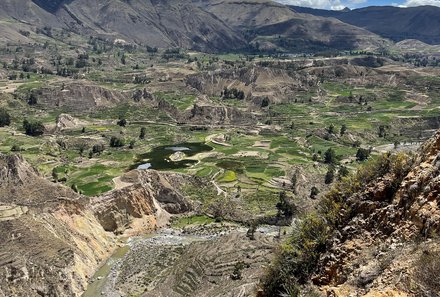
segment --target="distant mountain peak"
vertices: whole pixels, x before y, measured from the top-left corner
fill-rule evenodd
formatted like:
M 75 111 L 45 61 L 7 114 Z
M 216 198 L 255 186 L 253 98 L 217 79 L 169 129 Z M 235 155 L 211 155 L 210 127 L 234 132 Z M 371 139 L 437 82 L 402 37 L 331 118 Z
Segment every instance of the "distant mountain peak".
M 344 12 L 349 12 L 352 10 L 350 8 L 346 7 L 341 10 L 339 11 Z

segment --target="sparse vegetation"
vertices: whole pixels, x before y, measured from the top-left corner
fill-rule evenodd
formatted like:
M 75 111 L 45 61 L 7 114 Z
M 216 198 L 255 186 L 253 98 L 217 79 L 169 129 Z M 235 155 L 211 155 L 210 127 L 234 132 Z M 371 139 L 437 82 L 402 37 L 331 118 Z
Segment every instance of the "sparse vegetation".
M 421 286 L 420 290 L 426 294 L 426 296 L 433 296 L 437 295 L 440 291 L 440 277 L 439 273 L 440 267 L 440 251 L 432 251 L 424 250 L 421 254 L 415 264 L 414 271 L 416 279 Z
M 303 284 L 307 281 L 308 277 L 314 270 L 320 255 L 325 251 L 328 238 L 332 235 L 335 228 L 342 225 L 350 215 L 350 207 L 347 203 L 348 198 L 354 193 L 359 191 L 369 183 L 382 176 L 387 173 L 394 175 L 394 184 L 399 184 L 408 171 L 412 163 L 410 158 L 406 155 L 401 153 L 396 155 L 386 154 L 382 155 L 376 159 L 367 163 L 360 168 L 357 173 L 345 178 L 338 182 L 333 187 L 323 198 L 320 202 L 320 206 L 317 211 L 306 216 L 281 247 L 272 266 L 268 270 L 266 277 L 263 282 L 266 296 L 281 296 L 286 293 L 286 289 L 295 284 Z

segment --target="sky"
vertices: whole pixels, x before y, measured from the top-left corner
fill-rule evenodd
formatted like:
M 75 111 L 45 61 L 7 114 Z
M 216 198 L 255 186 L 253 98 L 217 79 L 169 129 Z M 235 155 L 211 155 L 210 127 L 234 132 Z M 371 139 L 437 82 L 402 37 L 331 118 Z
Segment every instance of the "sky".
M 440 0 L 275 0 L 281 3 L 300 6 L 316 8 L 324 9 L 328 9 L 339 10 L 347 7 L 351 9 L 369 6 L 377 5 L 382 6 L 387 5 L 403 7 L 410 7 L 423 5 L 427 5 L 440 6 Z

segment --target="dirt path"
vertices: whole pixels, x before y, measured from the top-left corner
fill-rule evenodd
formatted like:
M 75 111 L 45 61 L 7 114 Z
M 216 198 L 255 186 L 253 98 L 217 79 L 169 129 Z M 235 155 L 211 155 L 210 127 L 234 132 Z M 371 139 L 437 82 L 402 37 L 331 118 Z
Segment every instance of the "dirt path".
M 216 182 L 215 179 L 219 174 L 223 174 L 224 170 L 222 170 L 218 172 L 212 177 L 211 182 L 217 190 L 217 195 L 219 196 L 223 194 L 225 197 L 226 199 L 227 195 L 227 192 L 221 189 Z
M 118 190 L 129 186 L 133 184 L 131 183 L 123 182 L 121 179 L 120 175 L 119 177 L 117 177 L 112 180 L 115 186 L 115 190 Z

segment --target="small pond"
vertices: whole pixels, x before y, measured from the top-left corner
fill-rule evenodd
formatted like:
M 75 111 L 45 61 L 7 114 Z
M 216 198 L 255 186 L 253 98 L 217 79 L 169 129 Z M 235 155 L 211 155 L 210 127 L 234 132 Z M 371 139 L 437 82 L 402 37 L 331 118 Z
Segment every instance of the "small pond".
M 198 162 L 197 160 L 185 159 L 187 158 L 203 152 L 207 152 L 213 150 L 212 147 L 204 143 L 179 143 L 181 144 L 168 145 L 155 147 L 149 152 L 138 156 L 136 163 L 132 167 L 132 169 L 145 169 L 166 170 L 186 168 Z M 184 154 L 184 157 L 178 160 L 173 161 L 170 157 L 175 153 L 179 153 Z

